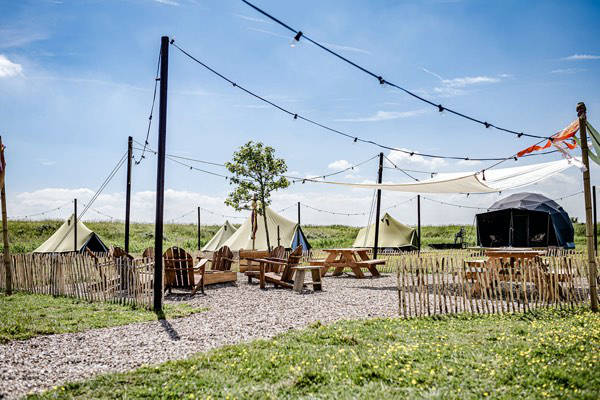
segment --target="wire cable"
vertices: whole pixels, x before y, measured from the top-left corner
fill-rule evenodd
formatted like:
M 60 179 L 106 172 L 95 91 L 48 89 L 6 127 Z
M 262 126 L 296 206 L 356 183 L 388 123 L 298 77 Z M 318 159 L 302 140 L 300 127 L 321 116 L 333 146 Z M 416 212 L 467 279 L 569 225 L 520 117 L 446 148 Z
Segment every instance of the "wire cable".
M 301 31 L 295 29 L 258 7 L 246 0 L 241 0 L 246 4 L 258 12 L 295 34 L 294 40 L 298 41 L 303 38 L 316 46 L 356 68 L 377 80 L 379 84 L 393 87 L 417 99 L 438 109 L 439 112 L 446 111 L 455 115 L 489 128 L 494 128 L 502 132 L 515 135 L 519 138 L 523 136 L 544 139 L 550 139 L 550 137 L 530 134 L 509 129 L 487 122 L 433 102 L 405 88 L 385 79 L 379 74 L 377 74 L 343 56 L 309 37 Z
M 157 90 L 158 83 L 160 79 L 159 75 L 160 67 L 160 59 L 161 53 L 159 50 L 159 55 L 157 63 L 157 68 L 156 72 L 154 89 L 153 94 L 153 98 L 150 112 L 148 120 L 148 126 L 145 141 L 141 156 L 139 160 L 135 160 L 135 164 L 138 166 L 145 157 L 146 146 L 150 143 L 148 141 L 152 123 L 153 113 L 156 98 Z
M 331 127 L 301 115 L 290 110 L 253 92 L 217 71 L 198 59 L 182 48 L 172 40 L 171 45 L 178 49 L 182 53 L 215 75 L 229 83 L 234 87 L 292 117 L 294 120 L 299 119 L 330 132 L 343 136 L 350 139 L 354 142 L 359 142 L 373 145 L 386 150 L 396 151 L 413 156 L 418 156 L 437 159 L 484 161 L 505 161 L 512 157 L 492 157 L 472 158 L 465 156 L 450 156 L 418 152 L 381 144 L 369 139 L 364 139 L 356 135 L 353 135 Z M 532 153 L 531 156 L 540 154 Z

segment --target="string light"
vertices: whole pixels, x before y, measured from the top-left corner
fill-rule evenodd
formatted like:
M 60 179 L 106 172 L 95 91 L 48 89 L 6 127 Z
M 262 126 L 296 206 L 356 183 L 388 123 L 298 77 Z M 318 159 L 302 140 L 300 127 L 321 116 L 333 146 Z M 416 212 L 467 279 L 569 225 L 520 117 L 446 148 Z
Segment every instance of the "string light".
M 551 137 L 535 135 L 504 128 L 443 106 L 435 103 L 403 87 L 393 83 L 379 75 L 363 67 L 334 51 L 322 44 L 312 39 L 300 31 L 292 28 L 287 24 L 273 16 L 246 0 L 241 0 L 246 4 L 276 23 L 292 32 L 297 36 L 294 37 L 298 42 L 301 37 L 325 51 L 354 67 L 374 78 L 382 85 L 387 85 L 395 88 L 425 103 L 437 108 L 441 112 L 446 111 L 475 123 L 482 125 L 486 128 L 494 128 L 499 131 L 515 135 L 519 138 L 523 136 L 547 140 Z

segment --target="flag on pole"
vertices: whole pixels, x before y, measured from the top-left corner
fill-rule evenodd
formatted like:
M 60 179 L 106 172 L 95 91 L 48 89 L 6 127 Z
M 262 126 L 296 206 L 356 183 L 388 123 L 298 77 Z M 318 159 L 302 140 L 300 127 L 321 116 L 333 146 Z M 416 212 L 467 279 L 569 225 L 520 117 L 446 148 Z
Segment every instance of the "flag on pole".
M 573 138 L 579 129 L 579 119 L 575 119 L 572 123 L 567 126 L 566 128 L 552 136 L 544 145 L 535 145 L 527 148 L 517 153 L 518 157 L 521 157 L 532 152 L 548 148 L 553 144 L 558 144 L 556 143 L 563 142 L 570 149 L 574 149 L 577 145 L 574 139 L 570 142 L 566 142 L 566 140 Z

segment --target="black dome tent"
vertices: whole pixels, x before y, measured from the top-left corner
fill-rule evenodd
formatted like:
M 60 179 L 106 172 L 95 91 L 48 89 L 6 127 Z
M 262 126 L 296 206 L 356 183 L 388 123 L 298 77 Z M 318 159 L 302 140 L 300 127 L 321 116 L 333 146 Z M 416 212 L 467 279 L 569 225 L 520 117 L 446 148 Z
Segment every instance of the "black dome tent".
M 478 244 L 484 247 L 539 247 L 558 246 L 566 248 L 574 248 L 574 231 L 572 223 L 568 214 L 558 203 L 540 194 L 532 193 L 517 193 L 500 200 L 491 205 L 486 213 L 476 214 Z

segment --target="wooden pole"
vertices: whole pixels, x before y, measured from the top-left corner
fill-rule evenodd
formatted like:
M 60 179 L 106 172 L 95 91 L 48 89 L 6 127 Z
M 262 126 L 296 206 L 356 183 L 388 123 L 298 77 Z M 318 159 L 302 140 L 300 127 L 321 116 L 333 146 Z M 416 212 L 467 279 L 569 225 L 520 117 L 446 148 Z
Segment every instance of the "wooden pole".
M 253 198 L 251 205 L 252 209 L 252 224 L 251 228 L 252 232 L 251 231 L 252 243 L 252 249 L 254 252 L 255 248 L 256 233 L 255 231 L 257 228 L 257 216 L 256 212 L 257 204 L 256 205 L 257 200 L 256 193 L 255 195 L 254 193 Z
M 199 252 L 201 249 L 201 210 L 200 206 L 198 206 L 197 211 L 197 231 L 198 242 L 197 244 Z
M 9 243 L 6 198 L 6 193 L 5 189 L 6 183 L 5 176 L 6 178 L 6 166 L 4 154 L 4 149 L 1 136 L 0 137 L 0 167 L 2 168 L 1 175 L 1 185 L 0 194 L 2 210 L 2 223 L 3 245 L 3 252 L 5 272 L 5 277 L 6 281 L 5 290 L 6 295 L 12 295 L 12 276 L 10 252 Z
M 593 189 L 593 210 L 594 238 L 594 248 L 597 255 L 597 248 L 598 244 L 597 235 L 597 212 L 596 191 L 596 187 L 594 184 Z
M 421 249 L 421 208 L 420 195 L 417 195 L 417 231 L 418 239 L 417 237 L 418 251 L 422 250 Z
M 162 313 L 163 290 L 163 228 L 164 206 L 164 188 L 165 166 L 166 140 L 167 116 L 167 98 L 168 66 L 169 36 L 161 36 L 160 71 L 159 114 L 157 168 L 156 210 L 155 225 L 155 253 L 154 290 L 153 307 L 155 312 Z
M 378 254 L 379 240 L 379 231 L 380 217 L 381 195 L 381 189 L 377 189 L 377 198 L 376 211 L 375 230 L 375 234 L 373 252 L 373 258 L 376 259 Z M 378 184 L 382 184 L 383 162 L 383 151 L 379 155 L 378 178 Z
M 591 302 L 591 308 L 593 312 L 598 312 L 597 283 L 596 284 L 597 272 L 595 258 L 595 249 L 593 239 L 593 223 L 591 194 L 587 136 L 587 126 L 586 107 L 584 103 L 579 102 L 576 109 L 578 114 L 582 154 L 582 159 L 585 169 L 583 173 L 584 191 L 586 218 L 586 227 L 587 249 L 589 276 L 589 283 Z
M 128 138 L 128 148 L 127 171 L 126 194 L 125 226 L 125 233 L 124 248 L 126 253 L 129 253 L 130 221 L 131 192 L 131 186 L 132 164 L 133 153 L 132 152 L 133 139 L 130 135 Z
M 74 210 L 73 219 L 74 227 L 73 225 L 74 233 L 74 252 L 76 252 L 78 251 L 77 240 L 77 213 L 78 215 L 77 206 L 77 200 L 75 197 L 74 202 Z
M 280 243 L 280 227 L 281 226 L 277 225 L 277 240 L 278 246 L 282 245 Z

